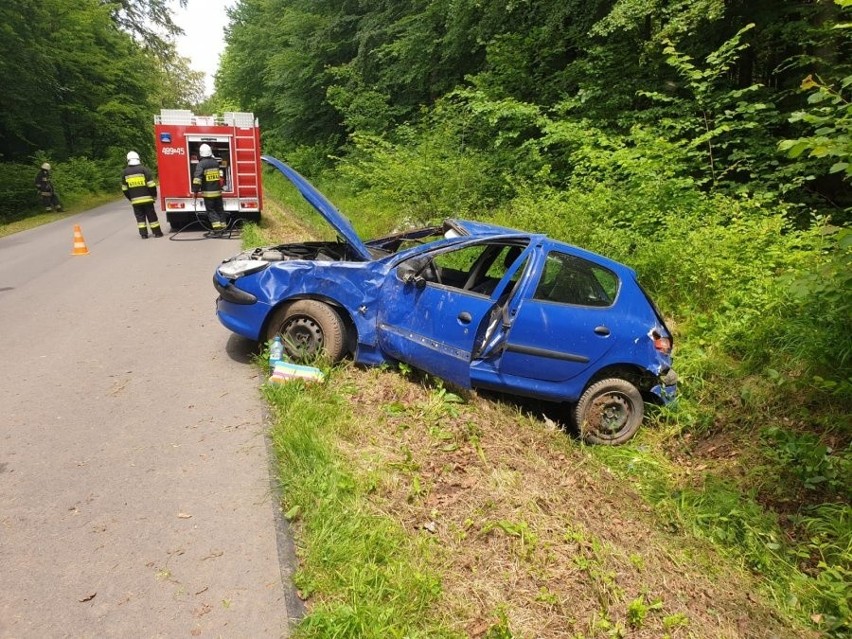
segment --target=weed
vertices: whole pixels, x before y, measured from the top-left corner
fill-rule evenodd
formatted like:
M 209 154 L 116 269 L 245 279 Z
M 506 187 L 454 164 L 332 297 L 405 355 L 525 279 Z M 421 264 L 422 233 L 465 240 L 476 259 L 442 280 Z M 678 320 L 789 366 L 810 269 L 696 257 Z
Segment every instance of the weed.
M 668 632 L 675 629 L 688 626 L 689 622 L 688 616 L 682 613 L 676 613 L 664 616 L 662 621 L 663 629 Z
M 631 564 L 638 570 L 643 570 L 645 566 L 644 558 L 641 554 L 633 553 L 628 558 Z
M 514 635 L 511 630 L 509 625 L 507 613 L 504 608 L 500 608 L 495 612 L 498 618 L 497 622 L 490 626 L 484 636 L 484 639 L 514 639 Z
M 486 523 L 481 529 L 482 533 L 487 535 L 491 530 L 498 529 L 505 534 L 518 540 L 515 550 L 516 555 L 522 559 L 530 560 L 538 545 L 538 537 L 531 529 L 528 523 L 524 521 L 516 522 L 502 520 L 500 521 Z
M 542 586 L 539 590 L 536 596 L 535 600 L 541 602 L 545 603 L 552 606 L 558 603 L 558 596 L 545 586 Z
M 629 626 L 635 629 L 639 629 L 644 625 L 646 618 L 651 611 L 662 610 L 662 602 L 658 600 L 651 603 L 646 603 L 644 595 L 641 595 L 629 603 L 627 609 L 627 621 Z
M 796 433 L 777 427 L 771 427 L 762 431 L 763 450 L 767 458 L 772 461 L 781 477 L 778 483 L 779 491 L 784 485 L 784 491 L 789 493 L 791 481 L 809 491 L 823 490 L 833 494 L 846 490 L 852 473 L 852 458 L 849 454 L 837 453 L 812 433 Z

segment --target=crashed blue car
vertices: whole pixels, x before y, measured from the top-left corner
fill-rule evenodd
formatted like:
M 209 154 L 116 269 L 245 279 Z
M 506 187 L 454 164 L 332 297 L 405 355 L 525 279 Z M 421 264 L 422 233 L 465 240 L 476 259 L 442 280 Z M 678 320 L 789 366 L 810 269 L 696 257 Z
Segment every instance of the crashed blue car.
M 265 156 L 263 160 L 280 171 L 336 230 L 336 241 L 310 241 L 249 249 L 221 263 L 214 274 L 218 319 L 231 331 L 261 344 L 281 334 L 289 358 L 300 363 L 322 357 L 333 363 L 349 356 L 366 366 L 402 362 L 463 388 L 482 389 L 564 404 L 582 436 L 591 443 L 617 444 L 630 440 L 642 422 L 646 402 L 665 403 L 674 398 L 677 380 L 671 362 L 672 336 L 661 315 L 629 267 L 543 235 L 472 221 L 449 219 L 440 224 L 363 242 L 345 217 L 299 173 L 277 159 Z

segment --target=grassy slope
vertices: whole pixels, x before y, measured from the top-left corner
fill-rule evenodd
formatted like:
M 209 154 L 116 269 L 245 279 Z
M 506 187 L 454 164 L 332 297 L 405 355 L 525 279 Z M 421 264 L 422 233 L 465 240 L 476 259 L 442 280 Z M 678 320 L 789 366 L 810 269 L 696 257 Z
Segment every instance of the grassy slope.
M 439 384 L 411 373 L 346 366 L 330 372 L 327 385 L 278 389 L 269 396 L 279 416 L 274 432 L 285 490 L 284 505 L 295 521 L 302 564 L 297 582 L 307 597 L 310 613 L 298 632 L 303 636 L 388 637 L 392 636 L 527 637 L 808 637 L 814 635 L 781 614 L 746 571 L 685 531 L 670 529 L 671 520 L 653 510 L 630 480 L 618 479 L 594 453 L 568 436 L 544 415 L 473 393 L 459 402 Z M 289 214 L 261 232 L 282 242 L 303 237 Z M 617 463 L 630 465 L 630 448 L 623 448 Z M 314 416 L 316 405 L 335 408 Z M 296 422 L 305 422 L 305 429 L 294 436 Z M 636 458 L 641 458 L 642 441 L 635 444 Z

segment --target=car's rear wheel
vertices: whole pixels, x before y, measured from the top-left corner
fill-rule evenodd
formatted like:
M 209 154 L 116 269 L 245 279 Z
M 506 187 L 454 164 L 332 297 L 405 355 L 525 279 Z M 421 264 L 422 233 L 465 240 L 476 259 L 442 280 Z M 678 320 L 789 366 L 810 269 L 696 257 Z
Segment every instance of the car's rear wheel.
M 621 378 L 609 378 L 597 382 L 585 390 L 574 408 L 573 417 L 581 436 L 589 443 L 611 445 L 621 444 L 632 438 L 640 426 L 644 415 L 644 404 L 640 391 L 631 383 Z
M 340 361 L 346 355 L 346 328 L 339 314 L 327 304 L 314 300 L 300 300 L 283 306 L 275 311 L 268 325 L 266 336 L 267 341 L 273 338 L 276 334 L 281 335 L 287 356 L 298 362 L 309 362 L 323 356 L 333 363 Z

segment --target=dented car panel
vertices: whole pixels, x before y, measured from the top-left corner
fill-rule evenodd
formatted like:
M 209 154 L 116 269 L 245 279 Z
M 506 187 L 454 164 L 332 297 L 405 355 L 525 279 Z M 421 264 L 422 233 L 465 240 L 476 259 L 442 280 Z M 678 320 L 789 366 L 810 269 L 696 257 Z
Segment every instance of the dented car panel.
M 337 241 L 296 243 L 250 249 L 221 263 L 214 276 L 218 318 L 229 330 L 262 343 L 278 333 L 284 336 L 289 356 L 306 360 L 319 354 L 350 355 L 360 364 L 405 363 L 462 387 L 486 389 L 574 405 L 578 425 L 594 443 L 620 443 L 634 434 L 643 413 L 643 399 L 672 400 L 676 389 L 676 376 L 671 369 L 671 333 L 630 267 L 545 236 L 475 221 L 446 220 L 441 224 L 362 242 L 349 223 L 308 181 L 282 162 L 265 156 L 264 160 L 282 172 L 338 233 Z

